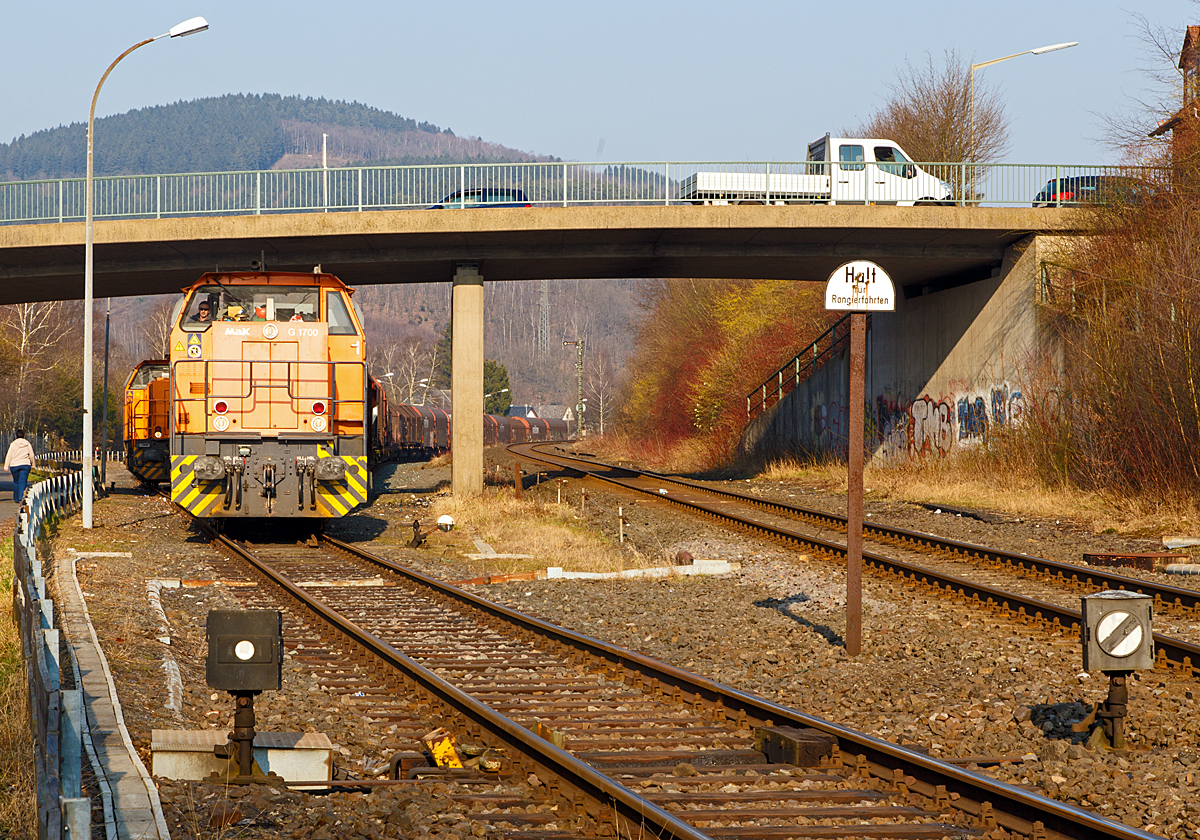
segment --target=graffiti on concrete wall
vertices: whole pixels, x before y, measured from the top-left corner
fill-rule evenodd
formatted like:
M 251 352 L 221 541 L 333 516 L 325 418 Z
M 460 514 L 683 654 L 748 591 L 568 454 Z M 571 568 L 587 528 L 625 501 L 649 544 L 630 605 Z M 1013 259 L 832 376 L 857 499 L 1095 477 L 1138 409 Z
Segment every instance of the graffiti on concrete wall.
M 933 455 L 943 457 L 949 453 L 953 438 L 953 400 L 949 398 L 935 399 L 925 394 L 912 403 L 910 410 L 912 422 L 911 452 L 918 457 Z
M 966 383 L 955 383 L 957 393 L 935 395 L 926 393 L 910 399 L 889 388 L 876 395 L 866 407 L 865 438 L 874 457 L 884 462 L 895 462 L 917 458 L 946 457 L 956 445 L 961 448 L 982 444 L 992 431 L 1020 423 L 1024 413 L 1024 400 L 1020 391 L 1005 381 L 980 389 L 966 387 Z M 845 405 L 837 400 L 826 400 L 823 394 L 817 394 L 812 411 L 812 440 L 818 447 L 830 449 L 845 445 L 847 438 L 847 413 Z

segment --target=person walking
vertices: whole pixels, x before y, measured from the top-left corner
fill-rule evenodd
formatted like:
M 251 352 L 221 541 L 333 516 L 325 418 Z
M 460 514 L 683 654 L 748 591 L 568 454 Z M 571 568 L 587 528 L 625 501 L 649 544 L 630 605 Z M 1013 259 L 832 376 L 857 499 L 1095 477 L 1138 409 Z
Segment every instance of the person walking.
M 34 464 L 35 457 L 33 447 L 26 438 L 24 430 L 18 429 L 15 433 L 15 438 L 8 449 L 3 467 L 11 474 L 14 482 L 13 501 L 20 504 L 23 500 L 29 474 Z

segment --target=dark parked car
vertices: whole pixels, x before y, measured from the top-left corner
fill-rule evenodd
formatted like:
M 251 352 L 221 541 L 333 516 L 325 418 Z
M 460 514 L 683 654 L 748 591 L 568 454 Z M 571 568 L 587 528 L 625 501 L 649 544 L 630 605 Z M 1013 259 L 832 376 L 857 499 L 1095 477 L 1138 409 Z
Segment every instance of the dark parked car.
M 1073 204 L 1119 204 L 1141 202 L 1147 191 L 1147 185 L 1139 179 L 1123 176 L 1088 175 L 1051 180 L 1033 200 L 1033 207 L 1041 207 Z
M 532 205 L 520 189 L 486 187 L 456 191 L 428 209 L 499 207 L 528 207 Z

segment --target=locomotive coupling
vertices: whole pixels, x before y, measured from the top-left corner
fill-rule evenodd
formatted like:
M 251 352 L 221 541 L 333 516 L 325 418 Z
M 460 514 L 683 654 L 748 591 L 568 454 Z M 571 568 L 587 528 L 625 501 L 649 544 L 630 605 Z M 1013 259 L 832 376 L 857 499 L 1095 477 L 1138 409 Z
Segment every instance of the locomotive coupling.
M 334 457 L 323 458 L 318 459 L 316 467 L 316 479 L 324 481 L 337 481 L 343 479 L 346 473 L 346 463 L 342 458 Z
M 205 481 L 216 481 L 225 477 L 226 473 L 225 465 L 220 458 L 213 456 L 206 456 L 196 460 L 193 470 L 197 479 Z

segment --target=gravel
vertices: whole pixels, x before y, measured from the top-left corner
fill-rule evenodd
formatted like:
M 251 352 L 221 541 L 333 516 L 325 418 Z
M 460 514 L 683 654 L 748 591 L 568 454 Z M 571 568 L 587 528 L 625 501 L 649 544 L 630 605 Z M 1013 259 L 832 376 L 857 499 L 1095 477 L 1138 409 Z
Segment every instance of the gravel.
M 1199 837 L 1200 726 L 1194 678 L 1158 669 L 1133 676 L 1127 730 L 1131 749 L 1115 753 L 1089 752 L 1069 728 L 1107 694 L 1102 676 L 1082 673 L 1078 639 L 967 607 L 921 587 L 864 575 L 862 655 L 849 658 L 842 645 L 845 604 L 843 571 L 836 565 L 720 530 L 652 501 L 638 504 L 592 488 L 584 521 L 616 540 L 616 506 L 626 506 L 629 550 L 667 558 L 685 550 L 697 558 L 741 561 L 738 573 L 720 577 L 678 577 L 657 581 L 539 581 L 473 587 L 483 595 L 599 638 L 635 649 L 785 705 L 944 757 L 1022 757 L 982 771 L 1167 837 Z M 121 694 L 130 734 L 147 761 L 151 728 L 205 728 L 226 724 L 231 706 L 204 686 L 203 614 L 211 607 L 237 605 L 232 590 L 219 584 L 163 592 L 172 631 L 171 653 L 179 664 L 186 689 L 181 713 L 166 710 L 156 625 L 144 593 L 148 578 L 214 578 L 204 542 L 161 502 L 125 488 L 97 505 L 97 529 L 85 534 L 72 517 L 62 522 L 53 550 L 133 551 L 133 560 L 81 562 L 80 578 Z M 178 837 L 208 837 L 223 820 L 245 837 L 468 837 L 473 829 L 442 788 L 323 796 L 256 788 L 241 792 L 206 784 L 162 782 L 163 797 Z M 888 524 L 1074 561 L 1085 551 L 1147 550 L 1147 543 L 1079 532 L 1065 523 L 992 521 L 934 513 L 914 505 L 868 503 L 866 510 Z M 285 662 L 285 691 L 261 696 L 258 715 L 273 729 L 322 730 L 337 743 L 345 766 L 360 766 L 412 744 L 364 721 L 340 697 L 315 689 L 301 666 Z M 380 553 L 446 579 L 462 578 L 464 564 L 423 549 L 404 549 L 396 536 L 410 527 L 448 477 L 449 469 L 403 465 L 386 476 L 387 495 L 329 529 L 346 539 L 377 542 Z M 836 510 L 840 501 L 796 485 L 740 485 Z M 555 491 L 548 482 L 525 493 L 548 500 Z M 572 479 L 563 498 L 579 498 L 579 483 Z

